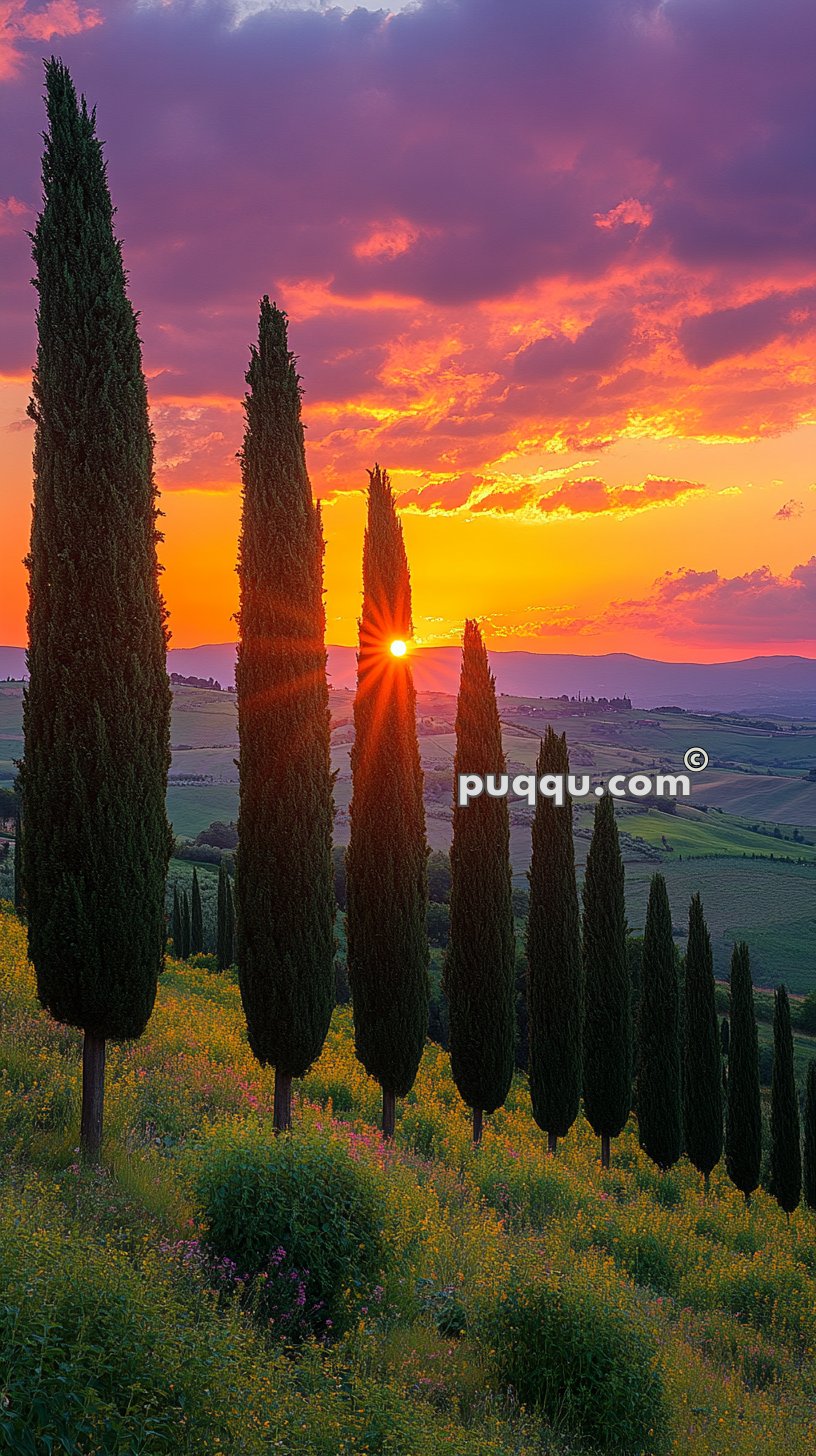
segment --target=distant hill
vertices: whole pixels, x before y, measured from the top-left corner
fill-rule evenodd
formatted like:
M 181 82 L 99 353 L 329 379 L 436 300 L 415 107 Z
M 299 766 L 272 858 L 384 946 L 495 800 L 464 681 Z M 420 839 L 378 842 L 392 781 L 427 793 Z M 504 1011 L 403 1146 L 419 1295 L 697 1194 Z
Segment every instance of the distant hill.
M 493 652 L 489 654 L 499 693 L 526 697 L 570 695 L 619 696 L 627 694 L 637 708 L 671 705 L 712 712 L 772 713 L 793 716 L 816 716 L 816 659 L 790 656 L 760 656 L 720 664 L 672 663 L 619 653 L 601 655 L 549 654 L 517 651 Z M 214 678 L 226 687 L 234 682 L 235 644 L 227 643 L 169 650 L 168 669 L 189 677 Z M 418 649 L 412 657 L 417 690 L 456 693 L 459 674 L 458 647 Z M 330 675 L 335 689 L 354 688 L 356 666 L 355 648 L 331 645 L 328 650 Z M 0 646 L 0 678 L 22 676 L 25 671 L 23 648 Z

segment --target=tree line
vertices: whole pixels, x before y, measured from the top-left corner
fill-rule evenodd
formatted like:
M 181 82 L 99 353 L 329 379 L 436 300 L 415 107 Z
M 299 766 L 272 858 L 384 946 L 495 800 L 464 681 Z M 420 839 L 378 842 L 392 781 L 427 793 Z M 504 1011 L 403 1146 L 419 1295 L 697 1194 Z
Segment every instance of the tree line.
M 46 64 L 47 129 L 43 159 L 43 206 L 32 242 L 40 309 L 33 393 L 35 494 L 29 559 L 29 677 L 25 700 L 20 882 L 39 997 L 52 1016 L 83 1031 L 82 1149 L 96 1159 L 102 1142 L 105 1042 L 140 1037 L 151 1014 L 165 950 L 164 895 L 172 839 L 164 802 L 170 758 L 170 687 L 166 671 L 167 615 L 159 587 L 153 448 L 140 348 L 95 120 L 60 61 Z M 274 1127 L 291 1126 L 293 1080 L 306 1074 L 323 1047 L 334 1003 L 333 781 L 326 663 L 322 517 L 306 469 L 299 380 L 284 313 L 264 296 L 245 380 L 236 681 L 239 739 L 239 813 L 234 885 L 219 879 L 219 964 L 235 958 L 250 1047 L 275 1074 Z M 656 874 L 649 897 L 635 1026 L 627 955 L 624 874 L 612 799 L 599 800 L 581 899 L 576 884 L 571 811 L 540 797 L 533 820 L 527 941 L 530 1105 L 554 1155 L 582 1107 L 599 1140 L 603 1164 L 635 1105 L 641 1146 L 661 1169 L 685 1152 L 706 1180 L 725 1149 L 730 1176 L 749 1198 L 759 1179 L 761 1124 L 755 1026 L 747 948 L 734 948 L 728 1076 L 724 1085 L 710 943 L 699 898 L 692 900 L 682 1000 L 665 881 Z M 377 464 L 369 473 L 351 767 L 350 840 L 346 856 L 346 932 L 356 1054 L 382 1090 L 382 1134 L 394 1136 L 396 1102 L 412 1088 L 428 1032 L 427 841 L 410 653 L 394 652 L 413 637 L 411 584 L 404 538 L 388 473 Z M 515 949 L 507 800 L 484 797 L 453 813 L 449 940 L 444 965 L 453 1076 L 480 1140 L 484 1121 L 507 1097 L 514 1067 Z M 465 623 L 457 712 L 455 772 L 506 772 L 494 682 L 477 622 Z M 799 1130 L 787 996 L 777 992 L 771 1115 L 773 1192 L 787 1210 L 800 1197 Z M 200 889 L 195 871 L 190 892 L 173 897 L 173 943 L 189 955 L 204 947 Z M 549 728 L 539 747 L 538 775 L 569 771 L 567 742 Z M 805 1146 L 808 1198 L 816 1175 L 816 1077 L 809 1075 Z

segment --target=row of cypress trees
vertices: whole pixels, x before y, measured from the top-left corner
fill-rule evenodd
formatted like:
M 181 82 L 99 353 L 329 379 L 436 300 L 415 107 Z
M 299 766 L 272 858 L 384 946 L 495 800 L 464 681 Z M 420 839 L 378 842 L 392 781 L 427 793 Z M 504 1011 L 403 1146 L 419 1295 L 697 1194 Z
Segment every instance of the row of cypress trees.
M 171 918 L 171 937 L 174 955 L 178 958 L 186 960 L 192 955 L 203 954 L 205 947 L 203 908 L 197 870 L 194 866 L 189 897 L 186 889 L 174 884 Z M 216 910 L 216 926 L 215 949 L 217 969 L 222 972 L 234 963 L 234 904 L 231 878 L 222 860 L 219 870 Z
M 47 130 L 43 160 L 43 207 L 33 239 L 40 309 L 33 391 L 35 498 L 29 559 L 29 683 L 25 697 L 20 880 L 40 1001 L 54 1016 L 84 1033 L 81 1142 L 84 1154 L 96 1158 L 101 1143 L 106 1040 L 141 1036 L 151 1013 L 164 951 L 164 886 L 172 841 L 165 808 L 171 701 L 166 669 L 167 621 L 159 586 L 157 508 L 144 374 L 95 120 L 59 60 L 46 64 Z M 290 1125 L 292 1079 L 305 1073 L 322 1048 L 333 1004 L 332 779 L 326 670 L 322 522 L 306 473 L 298 377 L 283 314 L 264 298 L 247 377 L 242 526 L 239 546 L 240 636 L 236 674 L 240 743 L 240 799 L 234 918 L 228 882 L 219 881 L 219 964 L 229 964 L 234 936 L 250 1045 L 261 1063 L 275 1067 L 275 1126 Z M 411 664 L 389 653 L 390 643 L 411 636 L 411 588 L 403 537 L 388 476 L 375 466 L 369 484 L 352 763 L 347 928 L 357 1054 L 383 1090 L 383 1132 L 393 1133 L 395 1099 L 411 1089 L 422 1053 L 428 1017 L 427 850 Z M 621 860 L 611 799 L 600 799 L 584 884 L 581 944 L 570 813 L 540 798 L 535 814 L 527 945 L 530 969 L 530 1083 L 534 1114 L 554 1150 L 576 1116 L 581 1095 L 605 1162 L 632 1106 L 632 1021 Z M 484 799 L 454 817 L 450 947 L 445 968 L 454 1074 L 480 1133 L 483 1113 L 502 1105 L 512 1073 L 512 914 L 507 801 Z M 676 1109 L 678 1012 L 665 885 L 658 876 L 652 888 L 644 949 L 638 1101 L 643 1144 L 663 1167 L 674 1157 L 682 1126 L 704 1174 L 716 1140 L 715 1114 L 692 1101 L 711 1042 L 707 932 L 693 920 L 698 972 L 686 1001 L 686 1026 L 697 1020 L 705 1034 L 686 1041 L 685 1119 Z M 502 772 L 505 767 L 494 688 L 478 626 L 466 625 L 457 721 L 457 763 L 469 771 Z M 729 1079 L 729 1164 L 747 1184 L 756 1150 L 754 1100 L 730 1089 L 753 1084 L 749 1014 L 737 1003 L 748 956 L 735 956 Z M 789 1186 L 795 1103 L 786 997 L 776 1003 L 772 1169 L 775 1189 Z M 174 904 L 174 942 L 193 951 L 203 940 L 196 875 L 189 905 Z M 539 773 L 567 771 L 567 742 L 550 731 L 540 748 Z M 808 1078 L 809 1106 L 816 1108 L 816 1079 Z

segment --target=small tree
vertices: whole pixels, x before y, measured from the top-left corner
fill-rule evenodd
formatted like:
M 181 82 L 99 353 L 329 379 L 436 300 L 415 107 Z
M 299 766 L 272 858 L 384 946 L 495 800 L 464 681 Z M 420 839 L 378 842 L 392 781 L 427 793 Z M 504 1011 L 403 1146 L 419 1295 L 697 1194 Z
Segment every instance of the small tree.
M 526 933 L 529 1085 L 534 1120 L 547 1133 L 549 1153 L 556 1154 L 558 1138 L 565 1137 L 577 1116 L 581 1095 L 583 1018 L 584 1014 L 579 903 L 575 871 L 572 803 L 570 798 L 560 807 L 543 794 L 538 796 L 533 820 L 529 907 Z M 567 776 L 570 770 L 566 734 L 558 736 L 549 725 L 537 759 L 536 775 L 539 780 L 548 775 Z
M 174 885 L 173 892 L 172 927 L 173 954 L 178 959 L 183 958 L 184 939 L 183 934 L 182 906 L 177 885 Z
M 735 945 L 732 953 L 730 987 L 730 1028 L 728 1070 L 726 1132 L 726 1160 L 729 1178 L 744 1195 L 747 1205 L 759 1183 L 762 1154 L 762 1124 L 757 1031 L 748 945 L 741 941 Z
M 473 1110 L 473 1143 L 481 1140 L 483 1112 L 491 1113 L 503 1104 L 512 1081 L 515 1044 L 515 954 L 511 869 L 509 853 L 509 811 L 506 797 L 480 796 L 466 806 L 459 805 L 455 787 L 460 774 L 500 775 L 507 772 L 493 678 L 477 622 L 465 622 L 461 676 L 457 703 L 449 937 L 444 966 L 444 987 L 449 1009 L 449 1041 L 453 1079 L 466 1105 Z
M 192 873 L 191 903 L 190 955 L 202 954 L 204 947 L 203 910 L 199 883 L 196 866 Z
M 651 1159 L 664 1171 L 676 1163 L 682 1150 L 682 1130 L 679 1037 L 679 996 L 676 959 L 672 935 L 671 913 L 665 879 L 661 874 L 655 874 L 651 882 L 643 945 L 639 1025 L 639 1063 L 637 1093 L 638 1132 L 641 1145 Z
M 717 1019 L 712 947 L 699 894 L 695 894 L 690 902 L 688 939 L 685 966 L 684 1065 L 683 1094 L 685 1150 L 690 1160 L 702 1175 L 707 1190 L 711 1172 L 721 1158 L 723 1146 L 722 1049 L 720 1030 Z
M 191 913 L 190 900 L 186 888 L 182 891 L 181 922 L 182 936 L 181 941 L 182 949 L 181 956 L 185 961 L 189 959 L 191 952 Z
M 233 963 L 232 926 L 232 895 L 229 875 L 223 858 L 219 868 L 217 895 L 216 955 L 217 969 L 223 972 Z
M 583 946 L 585 999 L 583 1076 L 585 1116 L 601 1141 L 601 1165 L 610 1166 L 610 1140 L 622 1131 L 631 1110 L 632 1080 L 632 1032 L 631 987 L 627 950 L 623 866 L 612 797 L 605 795 L 598 800 L 583 887 Z
M 771 1092 L 771 1142 L 770 1175 L 771 1192 L 788 1217 L 800 1201 L 802 1177 L 798 1094 L 796 1086 L 789 1001 L 786 988 L 780 985 L 775 991 L 773 1032 L 774 1052 Z
M 354 714 L 355 736 L 351 754 L 352 790 L 349 845 L 346 858 L 348 964 L 353 1003 L 356 1053 L 369 1074 L 381 1084 L 383 1098 L 382 1129 L 387 1139 L 394 1135 L 395 1097 L 406 1095 L 415 1080 L 428 1028 L 427 856 L 422 772 L 416 730 L 416 697 L 408 654 L 396 657 L 390 650 L 394 641 L 408 642 L 412 634 L 410 577 L 402 532 L 388 475 L 377 466 L 371 473 L 363 559 L 363 595 Z
M 808 1063 L 804 1115 L 803 1187 L 805 1201 L 809 1209 L 816 1211 L 816 1060 L 811 1059 Z

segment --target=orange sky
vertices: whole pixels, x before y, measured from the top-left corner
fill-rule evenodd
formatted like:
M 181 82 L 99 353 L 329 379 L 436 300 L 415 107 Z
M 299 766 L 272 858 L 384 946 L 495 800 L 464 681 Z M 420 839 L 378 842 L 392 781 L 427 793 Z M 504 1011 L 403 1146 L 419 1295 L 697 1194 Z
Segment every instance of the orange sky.
M 644 22 L 642 0 L 625 0 L 614 29 L 598 0 L 586 0 L 586 26 L 530 0 L 516 0 L 511 32 L 497 0 L 445 11 L 423 4 L 395 16 L 283 13 L 259 3 L 251 20 L 225 28 L 227 0 L 206 8 L 14 1 L 0 6 L 0 133 L 7 192 L 0 196 L 0 642 L 23 642 L 33 432 L 25 414 L 34 339 L 28 240 L 39 200 L 40 50 L 54 38 L 99 112 L 133 300 L 140 312 L 164 515 L 164 585 L 175 646 L 232 639 L 244 375 L 262 291 L 286 309 L 303 379 L 309 472 L 325 509 L 328 640 L 350 644 L 357 636 L 366 469 L 377 460 L 389 470 L 399 496 L 412 571 L 417 638 L 427 644 L 458 641 L 465 616 L 480 617 L 491 647 L 586 653 L 626 651 L 673 660 L 713 661 L 759 653 L 816 653 L 816 267 L 816 211 L 807 175 L 809 68 L 799 65 L 811 19 L 798 0 L 758 10 L 731 52 L 713 44 L 711 27 L 727 21 L 686 0 Z M 424 90 L 431 56 L 445 60 L 446 88 Z M 298 119 L 298 97 L 309 84 L 309 124 Z

